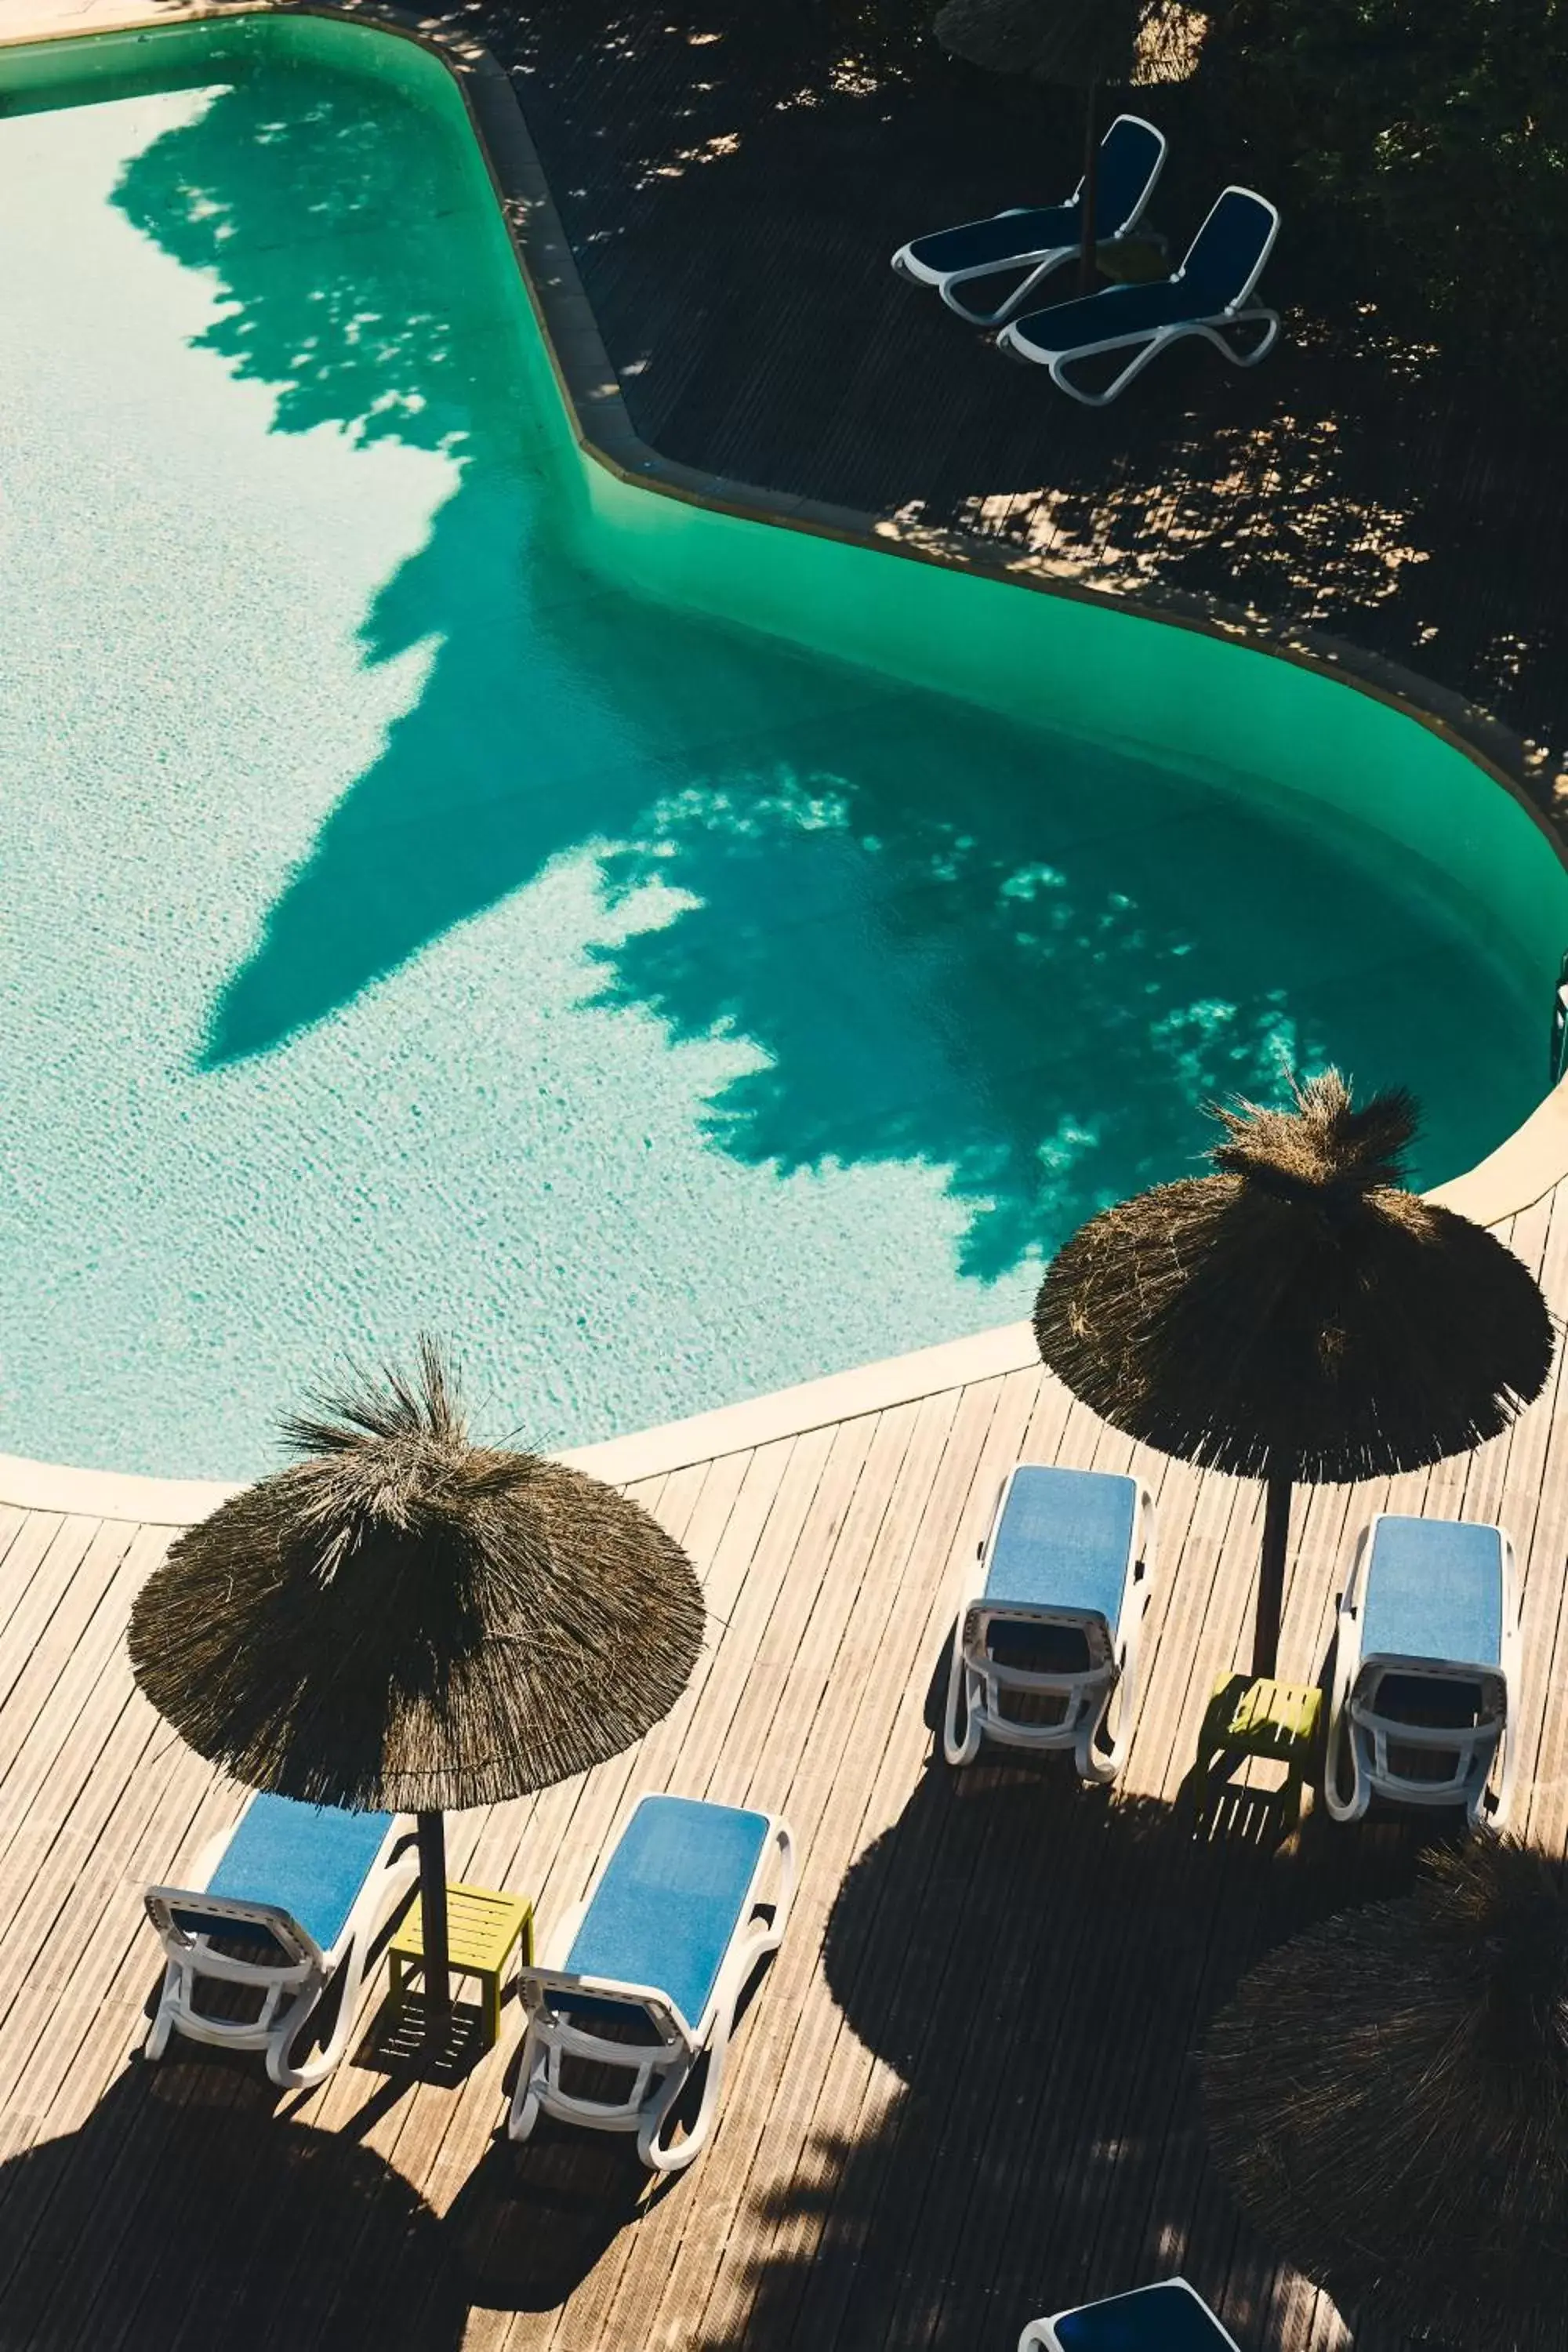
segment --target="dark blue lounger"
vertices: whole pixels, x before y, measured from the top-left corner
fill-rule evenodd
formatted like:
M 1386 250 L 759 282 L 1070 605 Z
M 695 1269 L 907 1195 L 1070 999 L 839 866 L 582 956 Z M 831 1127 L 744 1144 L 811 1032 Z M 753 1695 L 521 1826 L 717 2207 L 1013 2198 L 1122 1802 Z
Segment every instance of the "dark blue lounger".
M 912 239 L 893 255 L 892 268 L 910 281 L 934 287 L 950 308 L 972 323 L 994 327 L 1016 313 L 1052 272 L 1080 251 L 1082 182 L 1065 204 L 1048 207 L 1023 207 Z M 1096 200 L 1096 242 L 1112 242 L 1127 234 L 1141 217 L 1163 164 L 1167 143 L 1162 132 L 1141 118 L 1123 114 L 1111 122 L 1101 143 Z M 999 305 L 987 311 L 972 308 L 955 289 L 1005 273 L 1021 273 L 1020 281 Z
M 1233 2339 L 1194 2288 L 1179 2278 L 1118 2295 L 1030 2323 L 1024 2331 L 1017 2352 L 1239 2352 Z
M 1160 352 L 1187 336 L 1201 335 L 1237 366 L 1256 365 L 1275 344 L 1280 325 L 1277 312 L 1249 301 L 1278 234 L 1280 219 L 1276 207 L 1253 191 L 1233 186 L 1222 192 L 1173 277 L 1152 285 L 1118 286 L 1047 308 L 1004 327 L 998 344 L 1017 358 L 1044 366 L 1060 389 L 1085 404 L 1106 405 Z M 1070 371 L 1088 358 L 1128 348 L 1134 354 L 1102 391 L 1092 392 L 1073 380 Z M 1232 341 L 1234 330 L 1256 326 L 1264 330 L 1255 350 L 1242 351 Z

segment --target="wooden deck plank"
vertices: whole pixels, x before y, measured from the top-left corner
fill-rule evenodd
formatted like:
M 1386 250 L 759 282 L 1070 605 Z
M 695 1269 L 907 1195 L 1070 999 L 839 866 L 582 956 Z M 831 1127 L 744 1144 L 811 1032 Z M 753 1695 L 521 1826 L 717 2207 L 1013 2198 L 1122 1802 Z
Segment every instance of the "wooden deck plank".
M 838 2011 L 821 1977 L 821 1941 L 849 1859 L 884 1825 L 881 1808 L 867 1804 L 865 1774 L 895 1753 L 900 1737 L 915 1739 L 933 1647 L 939 1651 L 951 1614 L 950 1562 L 963 1516 L 990 1507 L 993 1465 L 1006 1447 L 1005 1431 L 1026 1408 L 1017 1382 L 968 1391 L 942 1430 L 929 1488 L 922 1501 L 912 1481 L 909 1491 L 917 1507 L 893 1541 L 894 1578 L 885 1613 L 863 1629 L 861 1660 L 884 1659 L 886 1678 L 862 1674 L 854 1687 L 853 1712 L 841 1740 L 836 1726 L 820 1717 L 791 1801 L 803 1834 L 805 1862 L 792 1932 L 781 1958 L 775 2000 L 769 2012 L 777 2089 L 747 2189 L 752 2230 L 788 2231 L 834 2163 L 831 2053 L 843 2077 L 846 2055 L 851 2095 L 864 2075 L 867 2053 L 841 2033 Z M 762 2251 L 742 2240 L 713 2285 L 707 2330 L 726 2341 L 744 2325 L 763 2264 Z M 664 2332 L 679 2316 L 679 2298 L 672 2279 Z
M 903 2096 L 900 2074 L 854 2025 L 859 2004 L 881 2005 L 880 1985 L 899 1982 L 901 1967 L 917 1964 L 911 1944 L 890 1954 L 874 1932 L 877 1912 L 891 1899 L 885 1887 L 866 1922 L 847 1906 L 850 1890 L 889 1848 L 906 1868 L 913 1855 L 898 1834 L 930 1744 L 926 1709 L 933 1678 L 939 1692 L 953 1615 L 955 1563 L 969 1560 L 990 1519 L 1001 1475 L 1018 1457 L 1038 1458 L 1044 1448 L 1030 1440 L 1040 1425 L 1041 1387 L 1032 1374 L 1002 1383 L 974 1464 L 921 1548 L 926 1573 L 910 1586 L 907 1626 L 920 1628 L 920 1642 L 902 1685 L 889 1692 L 892 1725 L 880 1735 L 877 1789 L 856 1830 L 852 1807 L 845 1806 L 839 1820 L 857 1845 L 825 1843 L 825 1856 L 837 1865 L 832 1892 L 821 1913 L 823 1934 L 835 1939 L 837 1958 L 829 1979 L 816 1971 L 809 1980 L 822 2041 L 830 2053 L 826 2066 L 810 2063 L 808 2045 L 793 2055 L 783 2103 L 800 2134 L 797 2156 L 757 2201 L 779 2209 L 772 2261 L 783 2285 L 769 2328 L 782 2336 L 790 2305 L 804 2293 L 795 2334 L 827 2340 L 854 2283 L 855 2248 L 837 2226 L 823 2233 L 820 2205 L 837 2171 L 841 2190 L 859 2140 L 897 2128 Z M 872 2224 L 871 2198 L 860 2198 L 850 2235 L 858 2245 Z M 726 2335 L 743 2325 L 743 2308 L 730 2317 Z M 874 1755 L 879 1740 L 873 1716 L 867 1725 Z M 734 2282 L 755 2294 L 757 2281 Z
M 766 1723 L 748 1703 L 754 1687 L 769 1684 L 775 1706 L 813 1603 L 826 1576 L 868 1467 L 875 1459 L 883 1423 L 869 1420 L 839 1425 L 805 1519 L 799 1523 L 786 1570 L 761 1601 L 748 1671 L 696 1718 L 680 1751 L 680 1780 L 691 1792 L 733 1802 L 744 1799 Z M 563 2308 L 551 2341 L 612 2340 L 622 2323 L 610 2318 L 630 2274 L 636 2302 L 635 2274 L 653 2267 L 661 2286 L 672 2221 L 679 2237 L 684 2199 L 666 2198 L 624 2242 L 612 2249 Z M 761 1663 L 768 1642 L 775 1645 L 779 1659 L 771 1673 Z M 782 1792 L 761 1798 L 767 1810 L 787 1811 Z M 732 1777 L 728 1788 L 715 1786 L 716 1777 L 726 1766 Z M 528 2341 L 527 2335 L 514 2331 L 511 2342 Z

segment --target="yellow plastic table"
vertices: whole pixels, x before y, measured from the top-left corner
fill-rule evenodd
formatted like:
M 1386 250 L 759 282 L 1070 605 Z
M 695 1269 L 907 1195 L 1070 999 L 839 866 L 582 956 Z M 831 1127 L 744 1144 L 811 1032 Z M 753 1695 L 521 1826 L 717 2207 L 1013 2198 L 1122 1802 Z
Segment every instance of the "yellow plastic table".
M 527 1967 L 533 1958 L 533 1907 L 528 1899 L 461 1883 L 449 1883 L 447 1891 L 449 1969 L 455 1973 L 480 1979 L 486 2046 L 499 2041 L 502 1983 L 511 1954 L 520 1946 L 519 1967 Z M 423 1969 L 422 1909 L 417 1895 L 387 1948 L 392 1996 L 401 1998 L 409 1970 Z
M 1294 1685 L 1268 1678 L 1230 1673 L 1217 1680 L 1200 1730 L 1198 1759 L 1199 1771 L 1207 1775 L 1219 1761 L 1256 1756 L 1282 1762 L 1299 1811 L 1304 1783 L 1315 1768 L 1321 1718 L 1322 1693 L 1318 1686 Z

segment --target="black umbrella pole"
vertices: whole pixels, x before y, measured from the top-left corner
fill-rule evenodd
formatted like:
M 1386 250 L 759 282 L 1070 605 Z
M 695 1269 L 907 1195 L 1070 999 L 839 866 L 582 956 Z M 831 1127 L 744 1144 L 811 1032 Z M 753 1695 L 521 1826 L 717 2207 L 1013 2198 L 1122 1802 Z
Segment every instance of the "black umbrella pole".
M 1087 294 L 1093 290 L 1097 280 L 1097 225 L 1099 165 L 1100 162 L 1098 86 L 1091 83 L 1087 89 L 1085 103 L 1085 151 L 1080 208 L 1079 293 Z
M 1253 1677 L 1273 1678 L 1277 1672 L 1288 1549 L 1293 1474 L 1291 1465 L 1270 1470 L 1267 1475 L 1264 1528 L 1252 1664 Z
M 444 2035 L 451 2013 L 444 1819 L 440 1811 L 419 1813 L 416 1818 L 421 1896 L 421 1917 L 427 2036 Z

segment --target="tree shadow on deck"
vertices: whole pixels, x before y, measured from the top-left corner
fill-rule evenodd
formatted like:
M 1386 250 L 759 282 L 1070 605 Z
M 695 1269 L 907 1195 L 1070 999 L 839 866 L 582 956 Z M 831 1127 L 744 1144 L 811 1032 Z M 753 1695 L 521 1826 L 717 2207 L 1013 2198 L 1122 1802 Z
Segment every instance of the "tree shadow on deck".
M 0 2352 L 192 2352 L 218 2344 L 238 2352 L 298 2352 L 335 2340 L 431 2352 L 459 2347 L 469 2305 L 441 2223 L 405 2180 L 349 2133 L 292 2123 L 275 2089 L 255 2070 L 200 2051 L 154 2064 L 133 2060 L 77 2133 L 35 2147 L 0 2168 Z
M 961 2352 L 1012 2344 L 1026 2317 L 1179 2270 L 1211 2298 L 1244 2342 L 1297 2352 L 1308 2336 L 1277 2336 L 1265 2324 L 1276 2288 L 1267 2255 L 1245 2239 L 1207 2158 L 1192 2052 L 1244 1969 L 1264 1950 L 1330 1909 L 1405 1888 L 1429 1833 L 1390 1823 L 1348 1836 L 1310 1822 L 1296 1851 L 1197 1827 L 1188 1808 L 1095 1794 L 1053 1767 L 982 1763 L 957 1775 L 931 1767 L 897 1824 L 860 1856 L 843 1884 L 827 1927 L 825 1970 L 847 2027 L 803 2157 L 741 2224 L 747 2242 L 788 2242 L 757 2255 L 701 2340 L 709 2350 L 742 2342 L 752 2351 Z M 902 2085 L 885 2101 L 852 2059 L 860 2042 Z

